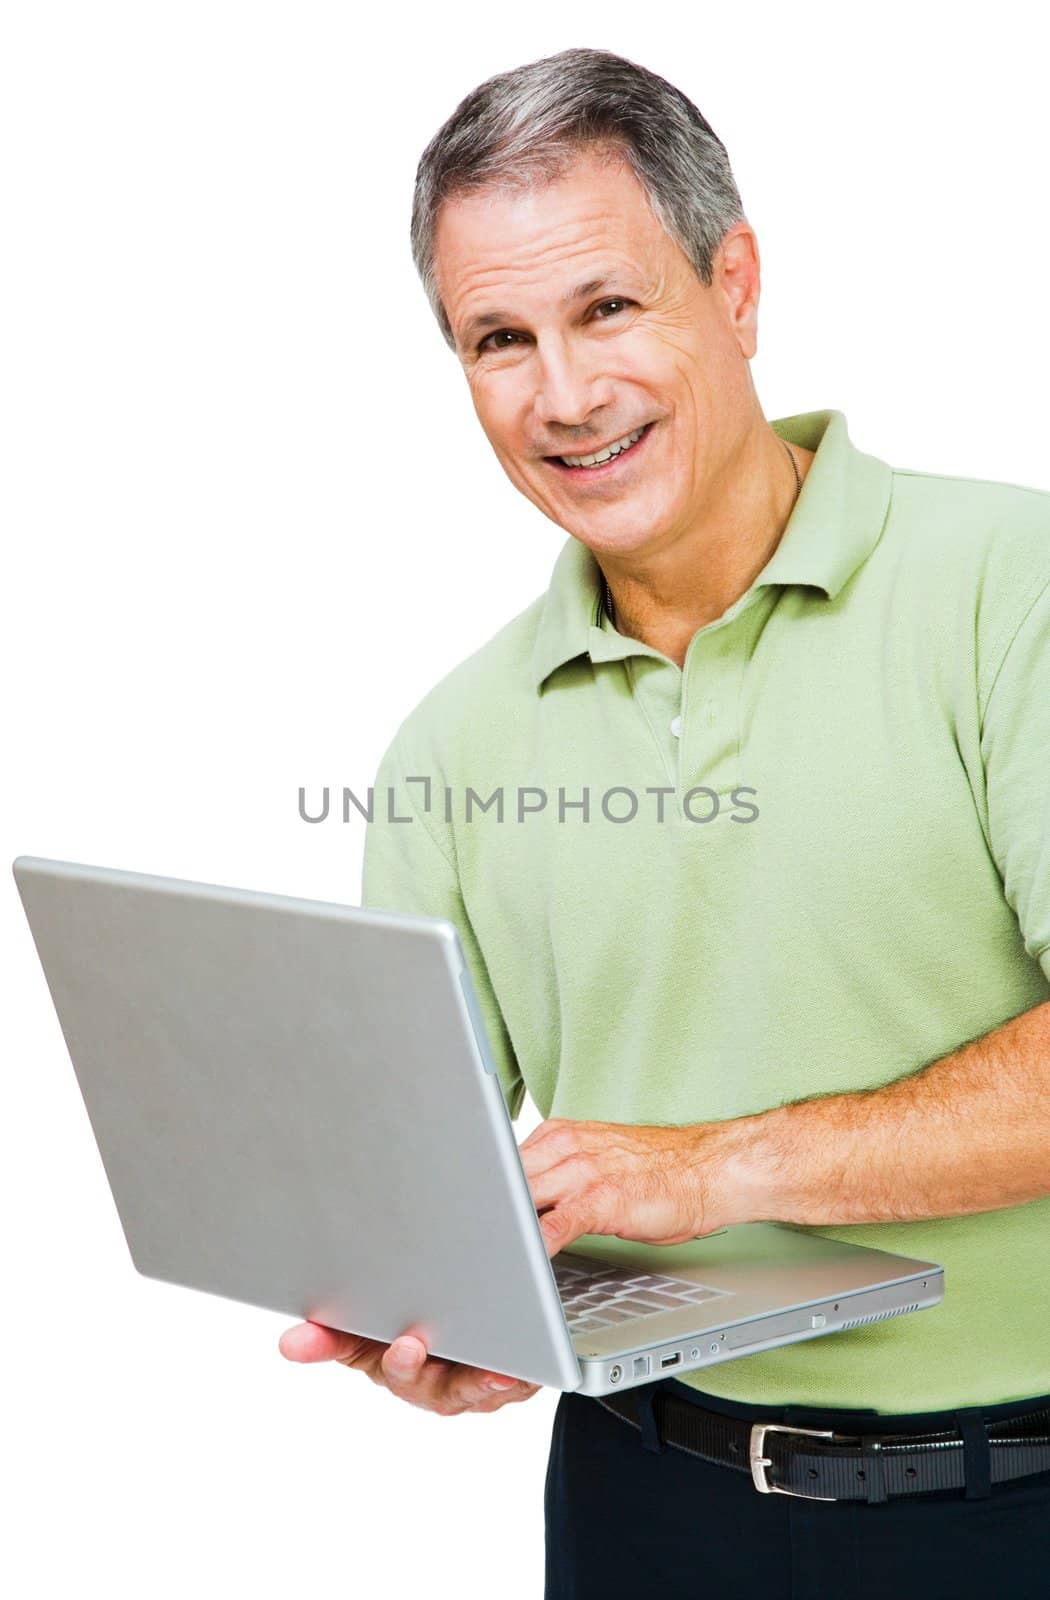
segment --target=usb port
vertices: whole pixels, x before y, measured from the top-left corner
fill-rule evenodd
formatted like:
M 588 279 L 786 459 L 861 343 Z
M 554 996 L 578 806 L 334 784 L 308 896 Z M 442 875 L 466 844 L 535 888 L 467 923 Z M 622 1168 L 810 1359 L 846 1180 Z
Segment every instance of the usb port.
M 677 1365 L 681 1360 L 681 1352 L 677 1351 L 668 1355 L 662 1356 L 660 1364 L 662 1369 Z

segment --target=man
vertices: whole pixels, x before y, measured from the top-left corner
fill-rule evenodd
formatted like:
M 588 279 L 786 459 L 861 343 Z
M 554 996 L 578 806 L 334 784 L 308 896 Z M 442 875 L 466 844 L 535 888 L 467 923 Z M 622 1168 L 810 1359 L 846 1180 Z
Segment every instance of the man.
M 1044 1595 L 1050 1554 L 1050 1281 L 1050 500 L 1031 489 L 897 471 L 855 448 L 838 411 L 766 422 L 753 386 L 760 257 L 721 144 L 689 100 L 662 79 L 607 52 L 573 50 L 492 79 L 468 96 L 426 149 L 416 178 L 414 256 L 445 337 L 462 362 L 480 423 L 513 485 L 569 534 L 547 591 L 431 690 L 402 725 L 382 762 L 366 847 L 364 902 L 451 917 L 460 930 L 513 1114 L 528 1089 L 546 1119 L 521 1149 L 551 1254 L 587 1233 L 673 1244 L 730 1224 L 774 1220 L 944 1263 L 947 1299 L 934 1311 L 767 1352 L 623 1395 L 627 1416 L 577 1394 L 560 1398 L 546 1487 L 548 1596 L 817 1595 Z M 416 1339 L 377 1343 L 302 1323 L 280 1345 L 292 1360 L 340 1359 L 414 1403 L 448 1414 L 527 1399 L 535 1387 L 430 1358 Z M 733 1447 L 758 1420 L 833 1432 L 799 1498 L 759 1495 Z M 770 1478 L 783 1485 L 804 1434 L 773 1442 Z

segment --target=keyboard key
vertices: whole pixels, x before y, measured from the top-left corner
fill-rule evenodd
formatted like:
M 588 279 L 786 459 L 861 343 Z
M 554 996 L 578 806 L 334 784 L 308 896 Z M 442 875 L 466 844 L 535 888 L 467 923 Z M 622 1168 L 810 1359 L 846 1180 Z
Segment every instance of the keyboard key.
M 610 1265 L 588 1268 L 555 1261 L 553 1265 L 557 1284 L 567 1315 L 600 1308 L 604 1314 L 612 1305 L 629 1307 L 635 1315 L 651 1314 L 658 1310 L 681 1309 L 690 1304 L 698 1304 L 731 1292 L 666 1274 L 640 1272 L 635 1269 Z

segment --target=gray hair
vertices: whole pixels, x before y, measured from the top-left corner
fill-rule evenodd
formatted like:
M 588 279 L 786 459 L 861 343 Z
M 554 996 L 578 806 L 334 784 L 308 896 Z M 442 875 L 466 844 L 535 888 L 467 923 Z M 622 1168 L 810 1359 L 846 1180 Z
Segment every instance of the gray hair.
M 690 259 L 704 284 L 712 283 L 714 254 L 729 228 L 745 216 L 725 148 L 694 104 L 666 79 L 627 59 L 605 50 L 573 48 L 494 76 L 467 94 L 428 144 L 417 167 L 411 225 L 411 254 L 447 344 L 456 346 L 436 282 L 433 243 L 440 206 L 450 197 L 492 186 L 504 189 L 524 188 L 558 178 L 586 146 L 625 159 L 646 193 L 655 217 Z

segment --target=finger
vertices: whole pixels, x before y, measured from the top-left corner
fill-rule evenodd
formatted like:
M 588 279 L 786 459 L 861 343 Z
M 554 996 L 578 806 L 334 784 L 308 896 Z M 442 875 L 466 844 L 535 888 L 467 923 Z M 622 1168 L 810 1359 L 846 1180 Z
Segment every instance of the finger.
M 597 1219 L 586 1216 L 577 1206 L 560 1206 L 549 1210 L 539 1217 L 539 1223 L 549 1257 L 553 1257 L 582 1235 L 607 1231 L 599 1225 Z
M 574 1155 L 529 1175 L 528 1181 L 534 1203 L 538 1209 L 551 1207 L 591 1188 L 599 1181 L 599 1172 L 594 1158 L 590 1156 Z
M 416 1405 L 450 1414 L 477 1407 L 485 1402 L 511 1397 L 520 1386 L 518 1380 L 513 1377 L 427 1355 L 420 1340 L 406 1336 L 394 1342 L 383 1357 L 381 1377 L 393 1394 Z
M 459 1391 L 462 1395 L 468 1393 L 475 1399 L 486 1397 L 494 1393 L 507 1393 L 519 1386 L 522 1381 L 510 1375 L 475 1367 L 464 1367 L 461 1372 L 462 1380 Z
M 444 1389 L 443 1399 L 457 1409 L 479 1409 L 492 1410 L 509 1401 L 526 1398 L 540 1387 L 508 1375 L 480 1368 L 455 1366 Z
M 334 1360 L 356 1360 L 379 1350 L 383 1347 L 376 1341 L 307 1321 L 288 1329 L 281 1335 L 278 1348 L 286 1359 L 306 1363 Z
M 428 1353 L 426 1347 L 420 1339 L 408 1336 L 402 1336 L 392 1342 L 384 1353 L 380 1365 L 382 1377 L 395 1392 L 415 1384 L 428 1365 Z M 431 1374 L 436 1370 L 439 1364 L 436 1358 L 432 1358 L 429 1364 Z
M 549 1119 L 537 1127 L 519 1146 L 519 1155 L 527 1176 L 540 1172 L 571 1155 L 578 1147 L 578 1126 L 564 1119 Z
M 475 1412 L 488 1413 L 495 1411 L 509 1404 L 519 1403 L 530 1398 L 539 1392 L 541 1385 L 516 1379 L 507 1387 L 496 1390 L 486 1390 L 480 1398 L 473 1399 L 461 1409 Z
M 438 1387 L 439 1383 L 463 1393 L 468 1391 L 489 1392 L 493 1389 L 504 1389 L 512 1386 L 518 1381 L 510 1376 L 428 1355 L 424 1344 L 417 1337 L 405 1335 L 392 1342 L 385 1353 L 381 1364 L 384 1377 L 390 1377 L 400 1385 L 411 1385 L 422 1377 L 426 1378 L 428 1387 Z

